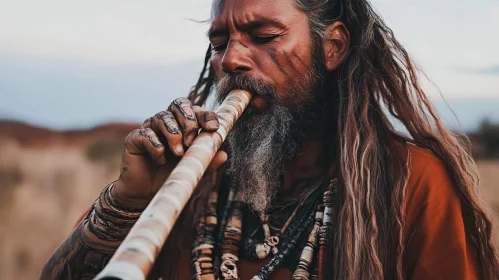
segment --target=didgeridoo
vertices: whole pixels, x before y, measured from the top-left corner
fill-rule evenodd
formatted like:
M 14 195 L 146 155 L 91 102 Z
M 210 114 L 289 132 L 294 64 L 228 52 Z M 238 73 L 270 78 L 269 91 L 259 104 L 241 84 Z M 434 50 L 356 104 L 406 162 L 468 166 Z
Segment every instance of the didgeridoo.
M 107 265 L 95 279 L 101 280 L 106 279 L 139 280 L 146 279 L 157 257 L 179 216 L 216 153 L 228 134 L 251 100 L 251 93 L 241 90 L 234 90 L 226 98 L 217 110 L 220 126 L 217 132 L 201 132 L 196 138 L 160 189 L 151 201 Z

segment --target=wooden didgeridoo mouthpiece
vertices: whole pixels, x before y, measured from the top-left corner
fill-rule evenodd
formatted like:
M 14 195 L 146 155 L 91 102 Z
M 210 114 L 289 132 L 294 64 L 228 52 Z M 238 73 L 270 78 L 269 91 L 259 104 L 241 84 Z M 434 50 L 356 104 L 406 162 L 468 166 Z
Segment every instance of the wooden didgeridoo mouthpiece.
M 165 182 L 151 201 L 104 269 L 95 279 L 102 280 L 106 279 L 143 280 L 147 277 L 157 257 L 179 216 L 216 153 L 235 123 L 248 105 L 251 99 L 251 93 L 241 90 L 233 90 L 226 98 L 217 110 L 220 126 L 217 132 L 202 132 L 198 135 Z

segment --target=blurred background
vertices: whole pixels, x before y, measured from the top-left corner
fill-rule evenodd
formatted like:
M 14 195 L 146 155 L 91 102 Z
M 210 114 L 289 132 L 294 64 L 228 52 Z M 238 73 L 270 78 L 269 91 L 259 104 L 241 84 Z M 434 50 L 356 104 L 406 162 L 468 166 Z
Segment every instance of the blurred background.
M 105 185 L 117 178 L 124 137 L 146 118 L 167 107 L 174 98 L 186 95 L 197 79 L 208 43 L 205 35 L 211 0 L 163 0 L 135 1 L 131 0 L 79 1 L 49 0 L 42 1 L 28 0 L 9 1 L 0 0 L 0 279 L 37 279 L 42 265 L 71 230 L 77 219 L 91 204 Z M 496 34 L 499 27 L 499 3 L 495 0 L 457 1 L 443 0 L 377 0 L 372 3 L 429 78 L 424 81 L 424 86 L 448 127 L 453 130 L 466 132 L 473 140 L 473 151 L 480 169 L 483 194 L 495 212 L 499 213 L 499 38 Z

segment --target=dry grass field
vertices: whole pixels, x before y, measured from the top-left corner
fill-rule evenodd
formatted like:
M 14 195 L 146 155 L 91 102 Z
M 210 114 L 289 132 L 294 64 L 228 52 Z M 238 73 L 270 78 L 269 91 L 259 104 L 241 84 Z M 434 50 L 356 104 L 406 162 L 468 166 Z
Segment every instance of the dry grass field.
M 480 174 L 481 183 L 483 194 L 484 199 L 487 201 L 491 208 L 494 221 L 495 229 L 495 233 L 494 233 L 496 248 L 499 248 L 499 160 L 483 160 L 477 162 Z
M 118 177 L 117 169 L 104 162 L 91 162 L 81 148 L 59 148 L 55 147 L 39 149 L 23 149 L 12 143 L 8 145 L 3 144 L 0 150 L 1 157 L 0 168 L 0 248 L 0 279 L 12 280 L 16 279 L 38 279 L 40 271 L 44 263 L 58 245 L 71 230 L 75 222 L 91 204 L 105 185 Z
M 62 240 L 68 235 L 77 219 L 91 204 L 105 185 L 117 178 L 120 155 L 120 142 L 110 144 L 93 140 L 85 144 L 71 145 L 49 144 L 40 146 L 22 145 L 12 139 L 0 140 L 0 200 L 0 279 L 7 280 L 38 279 L 40 271 L 45 262 Z M 499 214 L 499 161 L 479 161 L 479 166 L 482 177 L 484 196 L 490 203 L 495 212 Z M 113 151 L 102 156 L 103 151 L 108 151 L 110 146 L 114 147 Z

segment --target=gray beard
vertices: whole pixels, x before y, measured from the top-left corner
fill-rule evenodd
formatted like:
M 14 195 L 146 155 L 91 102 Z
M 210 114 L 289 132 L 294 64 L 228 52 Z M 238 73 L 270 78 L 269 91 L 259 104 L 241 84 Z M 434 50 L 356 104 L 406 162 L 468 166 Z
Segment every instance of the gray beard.
M 293 98 L 299 101 L 300 105 L 292 109 L 285 106 L 273 86 L 262 81 L 254 80 L 243 75 L 226 76 L 217 82 L 218 102 L 222 101 L 231 90 L 238 89 L 248 90 L 254 94 L 267 96 L 270 100 L 267 113 L 261 115 L 257 114 L 251 115 L 251 108 L 247 108 L 226 139 L 227 151 L 229 155 L 229 160 L 225 167 L 226 174 L 230 177 L 232 186 L 238 194 L 238 198 L 245 202 L 256 211 L 263 213 L 270 207 L 273 200 L 282 186 L 285 162 L 295 156 L 301 144 L 323 118 L 328 107 L 324 90 L 324 72 L 321 62 L 321 52 L 315 52 L 314 67 L 304 77 L 303 81 L 297 83 L 287 94 L 287 98 Z
M 276 105 L 264 115 L 253 116 L 250 124 L 247 119 L 242 119 L 234 128 L 227 138 L 230 158 L 226 167 L 226 172 L 232 179 L 232 186 L 238 194 L 238 198 L 245 202 L 256 211 L 263 212 L 268 209 L 277 192 L 281 187 L 281 183 L 284 173 L 284 162 L 295 154 L 302 139 L 292 132 L 292 127 L 295 120 L 288 108 Z

